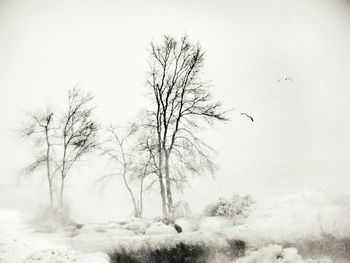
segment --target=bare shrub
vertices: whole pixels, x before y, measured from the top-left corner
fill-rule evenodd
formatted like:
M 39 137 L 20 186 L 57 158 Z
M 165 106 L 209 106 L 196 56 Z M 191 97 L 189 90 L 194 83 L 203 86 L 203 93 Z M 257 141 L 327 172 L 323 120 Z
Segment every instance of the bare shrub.
M 69 206 L 65 205 L 61 208 L 56 208 L 46 207 L 40 208 L 36 215 L 32 221 L 32 223 L 35 227 L 37 231 L 42 232 L 54 232 L 58 230 L 62 229 L 67 226 L 75 224 L 70 215 L 70 211 Z
M 238 215 L 245 215 L 246 213 L 248 208 L 253 204 L 253 200 L 251 196 L 249 195 L 242 196 L 238 195 L 234 195 L 231 199 L 227 199 L 221 198 L 217 201 L 212 203 L 207 206 L 204 212 L 206 216 L 221 216 L 230 217 L 232 218 Z

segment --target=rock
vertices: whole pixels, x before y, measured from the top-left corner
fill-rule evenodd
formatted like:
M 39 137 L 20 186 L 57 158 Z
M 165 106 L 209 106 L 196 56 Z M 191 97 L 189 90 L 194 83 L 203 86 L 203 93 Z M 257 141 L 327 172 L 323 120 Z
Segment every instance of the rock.
M 95 227 L 98 225 L 94 224 L 85 224 L 80 230 L 83 232 L 93 232 L 95 231 Z
M 161 226 L 165 225 L 162 221 L 159 221 L 155 222 L 152 224 L 150 225 L 153 226 Z M 166 225 L 167 225 L 167 224 L 166 223 Z
M 182 229 L 179 225 L 175 224 L 174 227 L 177 232 L 180 233 L 182 232 Z
M 71 232 L 77 229 L 77 227 L 72 225 L 68 225 L 70 226 L 66 226 L 62 229 L 64 230 L 62 231 Z
M 103 233 L 106 232 L 108 227 L 106 226 L 108 225 L 98 225 L 93 229 L 97 232 Z
M 77 229 L 81 229 L 84 225 L 85 224 L 80 224 L 78 223 L 75 225 Z
M 101 232 L 103 233 L 107 231 L 107 225 L 103 224 L 85 224 L 80 230 L 83 232 Z
M 124 225 L 123 226 L 124 229 L 127 229 L 133 231 L 137 233 L 144 233 L 146 231 L 147 227 L 147 222 L 144 220 L 140 219 L 136 219 Z
M 146 229 L 145 235 L 165 235 L 176 234 L 178 233 L 173 226 L 162 224 L 164 225 L 153 225 Z
M 234 225 L 233 220 L 225 217 L 215 216 L 213 217 L 205 217 L 200 220 L 199 225 L 199 230 L 204 231 L 213 231 L 211 232 L 218 231 L 223 230 L 223 229 L 232 227 Z
M 120 228 L 121 226 L 121 225 L 115 222 L 110 222 L 109 224 L 108 222 L 108 226 L 107 224 L 108 229 Z
M 128 223 L 130 221 L 126 220 L 119 220 L 115 221 L 115 222 L 120 225 L 124 225 Z
M 193 232 L 198 230 L 198 225 L 193 221 L 195 220 L 190 220 L 182 218 L 178 219 L 176 219 L 175 224 L 175 225 L 179 225 L 177 226 L 181 227 L 183 233 Z
M 112 235 L 113 236 L 135 236 L 135 232 L 127 229 L 117 228 L 113 228 L 115 229 L 110 229 L 108 230 L 108 234 Z

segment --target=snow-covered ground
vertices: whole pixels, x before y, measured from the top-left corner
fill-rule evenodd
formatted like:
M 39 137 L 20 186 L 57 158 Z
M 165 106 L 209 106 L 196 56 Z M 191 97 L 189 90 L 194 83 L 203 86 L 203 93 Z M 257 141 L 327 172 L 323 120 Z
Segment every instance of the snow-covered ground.
M 243 240 L 248 243 L 249 248 L 247 256 L 238 260 L 237 263 L 250 262 L 314 262 L 312 261 L 304 261 L 295 248 L 284 248 L 278 244 L 297 243 L 301 240 L 321 238 L 322 234 L 330 234 L 336 238 L 350 238 L 350 198 L 330 194 L 321 190 L 300 193 L 268 202 L 257 202 L 250 209 L 249 215 L 242 224 L 236 225 L 229 218 L 196 216 L 177 220 L 176 223 L 182 227 L 183 233 L 177 233 L 174 228 L 153 219 L 130 219 L 122 221 L 114 221 L 102 224 L 86 224 L 80 228 L 72 226 L 60 230 L 54 233 L 48 233 L 38 232 L 27 224 L 27 220 L 18 213 L 10 210 L 0 209 L 0 263 L 43 262 L 55 262 L 55 259 L 60 259 L 62 263 L 74 262 L 95 263 L 109 263 L 107 253 L 122 247 L 128 249 L 135 250 L 146 245 L 150 247 L 174 246 L 177 242 L 205 244 L 210 247 L 219 248 L 227 246 L 227 240 Z M 335 262 L 349 262 L 344 259 Z M 316 262 L 333 262 L 325 260 Z M 278 261 L 271 261 L 272 257 Z
M 25 219 L 21 214 L 15 211 L 4 209 L 0 209 L 0 263 L 47 263 L 54 262 L 67 263 L 71 262 L 88 263 L 108 263 L 109 261 L 108 256 L 103 253 L 92 253 L 86 254 L 72 250 L 66 246 L 54 244 L 45 239 L 34 238 L 32 234 L 33 230 L 26 224 Z
M 322 190 L 318 189 L 313 191 L 303 192 L 275 200 L 258 203 L 252 206 L 250 214 L 244 224 L 232 227 L 225 232 L 249 241 L 252 243 L 263 242 L 295 242 L 304 238 L 318 238 L 323 234 L 331 234 L 337 238 L 350 237 L 350 197 L 331 194 Z

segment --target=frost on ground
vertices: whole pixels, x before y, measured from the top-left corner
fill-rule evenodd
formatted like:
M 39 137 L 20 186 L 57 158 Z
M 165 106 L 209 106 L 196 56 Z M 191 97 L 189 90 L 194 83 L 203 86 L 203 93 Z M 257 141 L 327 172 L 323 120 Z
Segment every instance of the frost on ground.
M 63 248 L 52 248 L 38 251 L 34 253 L 27 257 L 24 261 L 26 263 L 39 263 L 37 262 L 46 263 L 52 262 L 63 263 L 69 263 L 73 262 L 80 263 L 109 263 L 109 257 L 105 254 L 101 253 L 87 254 L 83 254 L 78 252 L 71 249 Z
M 279 245 L 272 245 L 267 247 L 266 247 L 251 253 L 247 256 L 234 261 L 234 263 L 291 263 L 333 263 L 329 258 L 324 258 L 317 260 L 309 259 L 303 260 L 301 256 L 298 253 L 297 249 L 293 248 L 284 248 Z
M 53 262 L 68 263 L 72 262 L 83 263 L 109 263 L 108 255 L 101 253 L 94 253 L 86 254 L 75 251 L 67 247 L 55 245 L 46 240 L 42 240 L 31 236 L 32 229 L 31 229 L 25 224 L 22 216 L 17 212 L 9 210 L 0 209 L 0 263 L 46 263 Z
M 253 244 L 257 245 L 272 242 L 280 243 L 287 242 L 296 242 L 302 239 L 316 239 L 321 237 L 323 233 L 328 233 L 337 238 L 350 238 L 350 197 L 338 196 L 326 192 L 322 190 L 315 190 L 301 193 L 271 201 L 258 203 L 253 206 L 250 214 L 244 224 L 232 227 L 225 232 L 230 235 L 243 239 Z
M 199 254 L 210 252 L 210 259 L 206 262 L 215 263 L 231 262 L 244 263 L 262 262 L 299 263 L 326 263 L 330 262 L 339 263 L 350 262 L 350 199 L 333 195 L 320 190 L 317 190 L 298 194 L 272 201 L 256 203 L 251 206 L 246 217 L 235 220 L 230 217 L 214 216 L 189 216 L 176 220 L 175 224 L 183 230 L 179 234 L 172 225 L 166 225 L 158 219 L 131 219 L 100 224 L 89 224 L 64 227 L 52 233 L 48 232 L 36 232 L 24 224 L 20 214 L 6 210 L 0 210 L 0 263 L 43 262 L 54 262 L 58 259 L 63 263 L 75 262 L 100 263 L 109 262 L 105 253 L 118 257 L 119 250 L 125 257 L 134 255 L 143 251 L 151 254 L 155 251 L 167 254 L 174 252 L 181 254 L 189 249 Z

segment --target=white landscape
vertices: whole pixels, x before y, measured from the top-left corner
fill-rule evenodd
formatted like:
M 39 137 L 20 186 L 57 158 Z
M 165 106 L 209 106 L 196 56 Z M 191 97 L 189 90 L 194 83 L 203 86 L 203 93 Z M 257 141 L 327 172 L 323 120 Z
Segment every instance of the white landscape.
M 189 215 L 174 221 L 183 228 L 183 233 L 177 233 L 175 229 L 153 219 L 129 219 L 103 223 L 88 223 L 78 228 L 74 225 L 57 227 L 53 232 L 47 232 L 39 231 L 37 226 L 29 219 L 15 211 L 1 209 L 1 215 L 0 228 L 2 235 L 0 255 L 1 262 L 92 262 L 101 263 L 110 262 L 109 256 L 122 248 L 131 251 L 137 251 L 144 247 L 156 249 L 160 247 L 173 247 L 180 242 L 205 245 L 219 252 L 209 256 L 209 262 L 296 262 L 350 262 L 345 256 L 349 256 L 350 216 L 349 197 L 333 195 L 319 189 L 314 191 L 304 192 L 270 201 L 253 204 L 245 216 L 236 223 L 232 218 L 222 217 L 208 217 L 201 214 Z M 227 240 L 240 240 L 246 242 L 247 247 L 244 255 L 238 259 L 232 260 L 223 252 L 229 251 Z M 302 247 L 308 242 L 313 242 L 318 245 L 318 250 L 304 251 L 302 256 L 294 246 Z M 344 240 L 343 247 L 335 244 L 335 240 Z M 306 254 L 311 253 L 313 258 Z M 329 248 L 324 246 L 334 246 Z
M 350 0 L 52 0 L 0 0 L 0 263 L 350 263 L 350 102 Z

